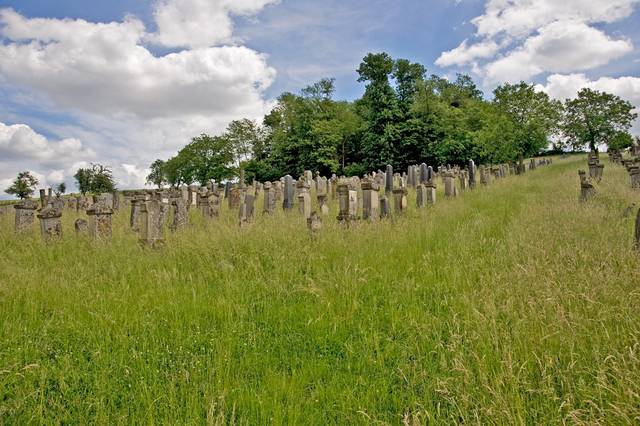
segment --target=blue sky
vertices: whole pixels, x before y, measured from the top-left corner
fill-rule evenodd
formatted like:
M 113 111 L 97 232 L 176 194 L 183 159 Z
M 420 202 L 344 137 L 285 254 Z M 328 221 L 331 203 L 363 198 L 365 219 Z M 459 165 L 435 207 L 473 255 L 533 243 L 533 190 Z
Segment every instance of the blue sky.
M 168 158 L 197 133 L 219 133 L 231 119 L 246 117 L 257 119 L 272 107 L 274 98 L 284 91 L 296 91 L 323 77 L 336 77 L 337 98 L 354 99 L 364 91 L 354 72 L 365 53 L 386 51 L 396 58 L 406 58 L 426 65 L 428 72 L 452 77 L 458 72 L 471 74 L 489 98 L 496 85 L 506 81 L 529 81 L 559 100 L 573 96 L 582 86 L 611 91 L 640 106 L 640 0 L 507 0 L 398 0 L 394 1 L 368 0 L 123 0 L 90 2 L 75 0 L 0 0 L 0 190 L 20 171 L 26 169 L 36 172 L 45 186 L 65 181 L 73 187 L 73 170 L 95 160 L 112 165 L 121 187 L 142 186 L 148 164 L 156 158 Z

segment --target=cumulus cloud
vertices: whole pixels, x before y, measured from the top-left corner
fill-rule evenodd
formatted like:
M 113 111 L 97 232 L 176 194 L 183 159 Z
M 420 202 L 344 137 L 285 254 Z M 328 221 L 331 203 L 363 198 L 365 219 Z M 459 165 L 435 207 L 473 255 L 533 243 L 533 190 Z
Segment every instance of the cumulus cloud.
M 473 71 L 483 77 L 487 85 L 494 85 L 500 81 L 515 81 L 548 72 L 559 73 L 582 71 L 603 65 L 632 51 L 634 46 L 628 39 L 615 39 L 592 24 L 612 23 L 630 16 L 640 0 L 593 0 L 586 2 L 579 0 L 487 0 L 484 13 L 471 21 L 476 28 L 473 41 L 464 40 L 458 47 L 442 53 L 435 63 L 442 66 L 470 66 Z
M 604 33 L 581 22 L 573 21 L 559 21 L 550 24 L 540 29 L 538 34 L 527 39 L 521 48 L 516 49 L 505 56 L 490 63 L 486 67 L 486 73 L 489 80 L 498 83 L 504 81 L 515 82 L 526 79 L 544 72 L 569 72 L 579 70 L 588 70 L 607 63 L 632 51 L 634 46 L 627 40 L 613 40 Z
M 537 90 L 544 91 L 551 97 L 562 101 L 574 98 L 583 87 L 614 94 L 628 101 L 635 106 L 635 112 L 640 113 L 640 77 L 621 77 L 617 78 L 607 77 L 602 77 L 595 80 L 590 80 L 585 74 L 577 73 L 572 74 L 554 74 L 547 77 L 546 84 L 540 84 L 536 86 Z M 632 129 L 632 133 L 640 136 L 640 119 L 636 120 Z
M 233 37 L 233 16 L 251 16 L 276 0 L 159 0 L 154 5 L 155 28 L 151 31 L 136 17 L 128 16 L 119 22 L 97 23 L 79 19 L 28 18 L 11 9 L 0 9 L 0 77 L 6 93 L 12 93 L 13 102 L 62 117 L 66 123 L 43 122 L 37 118 L 38 126 L 59 137 L 55 140 L 48 140 L 25 125 L 3 126 L 4 137 L 0 137 L 0 159 L 10 159 L 17 166 L 0 170 L 0 180 L 10 179 L 21 167 L 41 168 L 44 180 L 70 176 L 71 169 L 87 159 L 110 165 L 122 188 L 143 185 L 147 166 L 154 158 L 167 158 L 199 133 L 220 133 L 231 119 L 261 117 L 273 104 L 264 98 L 264 92 L 273 82 L 276 71 L 268 65 L 266 55 L 239 44 Z M 160 54 L 151 49 L 149 43 L 180 49 Z
M 158 27 L 158 31 L 148 36 L 148 40 L 169 47 L 188 47 L 197 48 L 208 47 L 222 43 L 227 43 L 232 41 L 233 24 L 232 15 L 239 16 L 253 15 L 259 11 L 267 5 L 276 3 L 280 0 L 162 0 L 157 3 L 154 13 L 154 19 Z

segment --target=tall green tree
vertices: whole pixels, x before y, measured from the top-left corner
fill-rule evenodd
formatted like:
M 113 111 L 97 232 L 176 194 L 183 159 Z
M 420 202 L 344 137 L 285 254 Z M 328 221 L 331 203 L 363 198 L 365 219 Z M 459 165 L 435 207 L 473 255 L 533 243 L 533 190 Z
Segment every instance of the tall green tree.
M 506 83 L 496 88 L 494 92 L 494 104 L 502 111 L 508 115 L 515 125 L 512 129 L 515 137 L 512 142 L 517 145 L 513 151 L 515 157 L 510 160 L 515 160 L 519 154 L 526 156 L 532 156 L 547 148 L 553 135 L 557 133 L 562 115 L 562 104 L 557 101 L 551 100 L 546 93 L 535 90 L 533 84 L 521 82 L 517 84 Z
M 34 193 L 35 189 L 39 182 L 37 178 L 29 171 L 24 171 L 19 173 L 16 178 L 13 182 L 11 186 L 4 191 L 8 194 L 14 195 L 21 199 L 24 199 L 29 197 Z
M 76 184 L 79 190 L 83 194 L 92 193 L 96 194 L 112 192 L 116 190 L 116 186 L 112 171 L 110 167 L 96 163 L 97 164 L 92 164 L 90 168 L 82 168 L 78 169 L 74 176 L 76 180 Z
M 633 112 L 633 106 L 628 102 L 615 95 L 595 90 L 584 88 L 578 94 L 577 98 L 565 101 L 565 111 L 562 124 L 562 130 L 566 139 L 566 143 L 575 149 L 580 149 L 588 145 L 590 150 L 596 150 L 599 145 L 607 144 L 616 138 L 616 136 L 629 130 L 633 121 L 637 118 L 637 114 Z
M 166 162 L 157 158 L 150 166 L 150 172 L 146 179 L 146 183 L 155 185 L 160 189 L 166 182 L 167 184 L 167 179 L 165 170 L 166 166 Z
M 234 173 L 234 150 L 232 144 L 227 138 L 203 134 L 195 138 L 178 153 L 179 160 L 177 162 L 180 166 L 179 172 L 181 182 L 198 182 L 205 187 L 211 180 L 221 181 L 233 177 Z

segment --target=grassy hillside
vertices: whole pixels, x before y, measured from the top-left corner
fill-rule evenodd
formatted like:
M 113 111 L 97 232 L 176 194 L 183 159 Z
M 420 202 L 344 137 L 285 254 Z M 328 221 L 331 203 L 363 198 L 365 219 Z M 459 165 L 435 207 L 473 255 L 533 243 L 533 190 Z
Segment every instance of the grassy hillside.
M 276 424 L 351 424 L 498 423 L 503 424 L 596 423 L 640 423 L 640 257 L 633 249 L 633 216 L 622 217 L 627 206 L 639 198 L 629 187 L 625 169 L 607 163 L 597 197 L 586 204 L 578 203 L 578 168 L 586 168 L 586 157 L 574 157 L 517 177 L 510 177 L 448 201 L 440 193 L 436 207 L 415 211 L 412 193 L 408 215 L 375 225 L 361 224 L 345 231 L 336 224 L 334 211 L 317 238 L 311 239 L 299 214 L 258 217 L 248 229 L 238 229 L 235 216 L 225 210 L 220 221 L 205 226 L 193 211 L 194 227 L 167 238 L 166 248 L 159 251 L 142 250 L 127 230 L 128 212 L 118 214 L 112 244 L 96 244 L 73 237 L 73 215 L 65 212 L 65 241 L 45 247 L 36 232 L 26 237 L 13 236 L 13 216 L 0 217 L 0 423 L 13 424 L 39 423 Z

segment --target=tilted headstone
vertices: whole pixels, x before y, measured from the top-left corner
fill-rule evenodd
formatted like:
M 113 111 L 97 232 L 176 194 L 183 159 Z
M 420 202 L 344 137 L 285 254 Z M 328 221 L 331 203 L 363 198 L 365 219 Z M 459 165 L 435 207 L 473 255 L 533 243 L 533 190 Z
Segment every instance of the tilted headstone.
M 339 205 L 339 213 L 337 219 L 340 222 L 347 225 L 356 220 L 357 220 L 357 214 L 354 213 L 354 209 L 357 209 L 357 192 L 356 192 L 355 207 L 353 205 L 352 193 L 356 191 L 351 191 L 350 192 L 348 182 L 344 181 L 340 181 L 337 186 L 337 190 Z
M 372 178 L 367 178 L 361 182 L 363 201 L 363 220 L 368 220 L 372 222 L 377 222 L 380 216 L 379 207 L 379 186 Z
M 579 169 L 580 185 L 580 201 L 586 201 L 592 197 L 595 193 L 595 189 L 592 184 L 588 182 L 585 171 Z
M 239 214 L 239 222 L 240 226 L 244 226 L 252 221 L 254 216 L 255 202 L 255 196 L 252 194 L 245 194 L 243 202 L 241 204 Z
M 328 196 L 325 192 L 325 194 L 317 194 L 318 210 L 319 210 L 321 215 L 328 215 L 330 211 L 328 204 Z
M 309 231 L 312 235 L 317 233 L 321 230 L 322 226 L 322 220 L 321 216 L 317 214 L 317 212 L 313 211 L 307 219 L 307 226 Z
M 31 229 L 35 220 L 35 212 L 37 208 L 36 202 L 29 200 L 24 200 L 19 203 L 14 205 L 15 213 L 15 226 L 14 228 L 16 233 L 20 233 L 28 231 Z
M 421 208 L 425 206 L 427 202 L 427 190 L 425 185 L 421 183 L 417 186 L 416 191 L 416 206 L 417 208 Z

